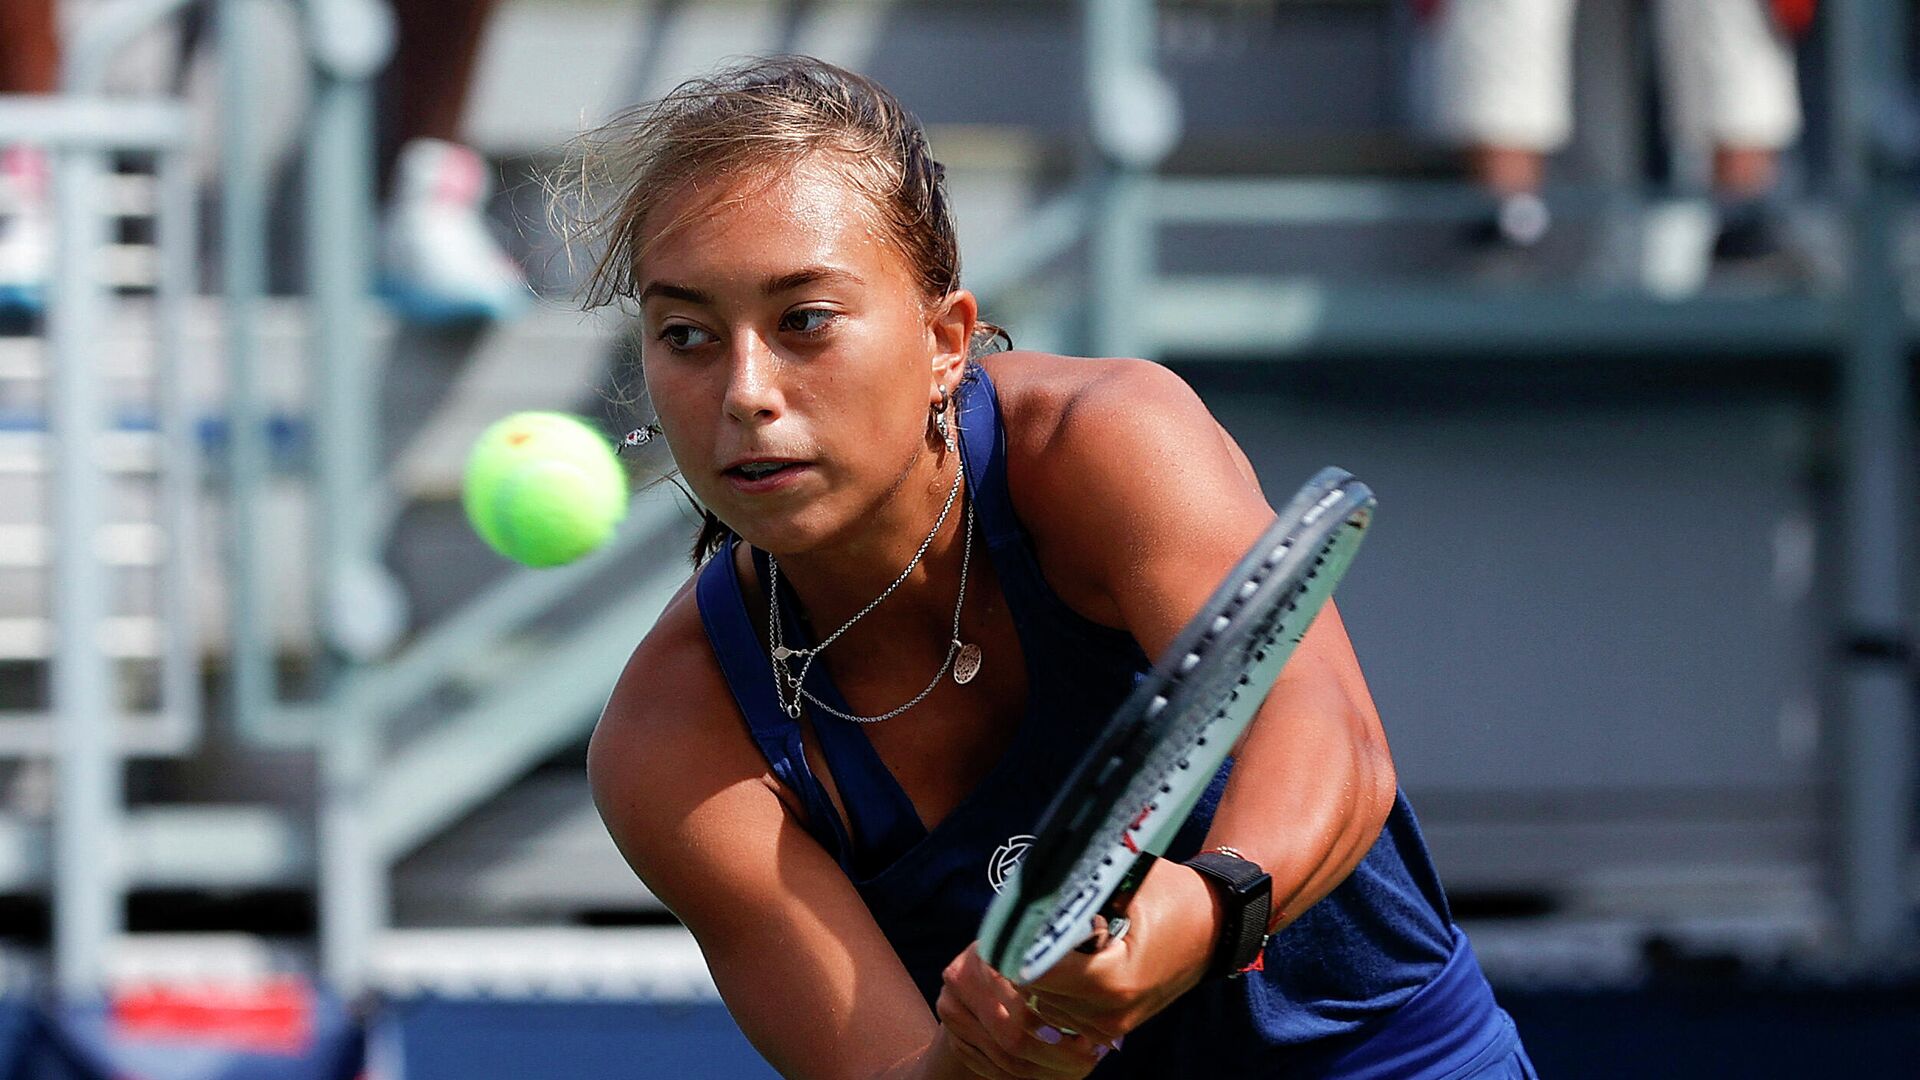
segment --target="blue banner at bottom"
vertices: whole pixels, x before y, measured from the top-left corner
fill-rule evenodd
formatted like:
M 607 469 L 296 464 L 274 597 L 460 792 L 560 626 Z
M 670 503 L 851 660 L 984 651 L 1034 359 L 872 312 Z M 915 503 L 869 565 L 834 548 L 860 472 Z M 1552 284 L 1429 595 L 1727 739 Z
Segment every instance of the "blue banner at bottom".
M 617 1077 L 626 1080 L 775 1080 L 778 1075 L 759 1057 L 720 1003 L 672 1004 L 629 1001 L 490 1001 L 424 999 L 389 1003 L 374 1020 L 369 1037 L 367 1080 L 471 1080 L 485 1076 L 520 1080 L 576 1080 Z
M 242 988 L 167 988 L 121 993 L 106 1003 L 41 1009 L 20 1002 L 0 1003 L 0 1080 L 355 1080 L 361 1072 L 362 1042 L 360 1027 L 337 1000 L 295 980 Z

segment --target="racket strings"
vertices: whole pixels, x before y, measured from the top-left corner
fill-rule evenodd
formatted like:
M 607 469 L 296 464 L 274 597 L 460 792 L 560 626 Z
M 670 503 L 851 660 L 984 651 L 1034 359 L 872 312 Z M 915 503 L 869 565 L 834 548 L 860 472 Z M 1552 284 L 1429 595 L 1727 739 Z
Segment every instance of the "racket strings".
M 1076 784 L 1091 785 L 1057 804 L 1036 830 L 1041 833 L 1011 888 L 991 908 L 981 936 L 997 969 L 1035 979 L 1088 934 L 1090 917 L 1137 866 L 1143 854 L 1163 852 L 1234 738 L 1250 721 L 1259 703 L 1241 691 L 1261 678 L 1269 688 L 1312 620 L 1345 571 L 1371 518 L 1371 493 L 1348 477 L 1327 469 L 1280 516 L 1291 521 L 1274 547 L 1235 570 L 1242 578 L 1228 594 L 1211 600 L 1212 617 L 1194 628 L 1174 662 L 1158 667 L 1147 699 L 1130 722 L 1109 732 L 1097 756 L 1083 763 Z M 1051 815 L 1070 807 L 1064 818 Z
M 1172 778 L 1193 768 L 1189 750 L 1207 745 L 1207 734 L 1226 714 L 1230 706 L 1241 699 L 1240 689 L 1252 684 L 1252 672 L 1243 670 L 1224 693 L 1206 707 L 1192 710 L 1192 719 L 1160 742 L 1137 775 L 1163 777 L 1143 811 L 1133 812 L 1128 801 L 1116 801 L 1100 834 L 1118 833 L 1123 839 L 1141 830 L 1162 807 L 1165 797 L 1174 793 Z M 1188 677 L 1221 641 L 1281 560 L 1299 545 L 1291 540 L 1278 546 L 1261 564 L 1261 574 L 1245 583 L 1228 602 L 1231 606 L 1209 625 L 1208 632 L 1187 651 L 1168 677 L 1168 686 L 1149 703 L 1142 716 L 1149 724 L 1191 685 Z M 1279 639 L 1285 636 L 1289 617 L 1296 613 L 1341 537 L 1337 534 L 1323 542 L 1310 570 L 1290 589 L 1286 600 L 1270 608 L 1270 617 L 1252 633 L 1254 664 L 1263 663 Z M 1066 916 L 1030 951 L 1037 952 L 1076 930 L 1086 898 L 1100 893 L 1100 879 L 1116 866 L 1117 854 L 1110 846 L 1095 865 L 1084 863 L 1067 881 L 1079 903 L 1066 903 Z

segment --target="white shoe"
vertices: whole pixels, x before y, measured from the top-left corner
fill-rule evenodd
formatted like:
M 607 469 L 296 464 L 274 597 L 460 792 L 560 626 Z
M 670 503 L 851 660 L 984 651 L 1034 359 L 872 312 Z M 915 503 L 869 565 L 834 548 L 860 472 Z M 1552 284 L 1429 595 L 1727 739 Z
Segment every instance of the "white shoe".
M 53 227 L 48 158 L 36 147 L 14 146 L 0 149 L 0 314 L 36 314 L 44 308 L 46 287 L 51 270 Z
M 471 148 L 439 140 L 417 139 L 404 144 L 398 159 L 392 197 L 382 222 L 379 255 L 379 292 L 407 322 L 431 324 L 503 320 L 518 314 L 532 297 L 523 271 L 508 257 L 488 230 L 483 208 L 492 186 L 484 160 Z

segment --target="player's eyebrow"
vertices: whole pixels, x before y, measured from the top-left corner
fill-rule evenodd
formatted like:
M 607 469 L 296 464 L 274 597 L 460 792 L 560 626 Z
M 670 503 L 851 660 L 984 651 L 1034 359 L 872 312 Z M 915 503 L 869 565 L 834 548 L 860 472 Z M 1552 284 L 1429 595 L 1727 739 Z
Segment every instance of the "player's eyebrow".
M 862 279 L 850 271 L 841 268 L 817 264 L 770 278 L 762 284 L 762 290 L 765 295 L 771 296 L 807 285 L 823 282 L 857 285 L 864 284 Z
M 849 270 L 825 265 L 805 267 L 769 278 L 762 283 L 761 290 L 768 297 L 809 285 L 824 282 L 857 285 L 864 284 L 864 280 Z M 641 304 L 656 296 L 687 301 L 692 303 L 711 306 L 714 302 L 712 294 L 691 286 L 653 280 L 642 289 L 637 298 Z
M 683 300 L 697 304 L 708 305 L 712 303 L 712 295 L 690 286 L 654 281 L 644 287 L 637 297 L 639 303 L 644 304 L 648 299 L 657 296 Z

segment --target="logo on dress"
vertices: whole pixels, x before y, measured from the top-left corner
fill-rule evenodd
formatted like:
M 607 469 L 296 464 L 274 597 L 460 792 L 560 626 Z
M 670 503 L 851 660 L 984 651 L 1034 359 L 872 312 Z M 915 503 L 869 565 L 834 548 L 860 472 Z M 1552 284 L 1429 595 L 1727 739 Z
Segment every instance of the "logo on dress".
M 989 882 L 996 893 L 1003 891 L 1007 881 L 1024 858 L 1036 837 L 1028 834 L 1019 834 L 1011 837 L 996 849 L 988 863 L 987 874 Z

